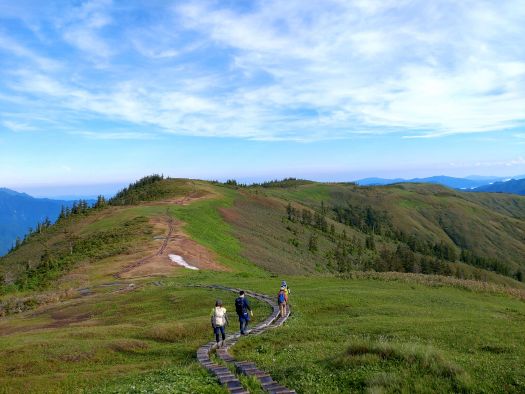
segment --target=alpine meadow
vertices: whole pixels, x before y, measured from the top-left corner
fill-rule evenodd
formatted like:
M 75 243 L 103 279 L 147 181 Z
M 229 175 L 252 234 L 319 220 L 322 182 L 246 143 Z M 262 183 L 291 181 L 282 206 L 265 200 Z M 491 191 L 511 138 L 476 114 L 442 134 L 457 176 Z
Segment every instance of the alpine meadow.
M 194 351 L 209 338 L 207 311 L 215 298 L 233 299 L 226 291 L 191 287 L 195 284 L 226 284 L 271 294 L 279 278 L 286 277 L 291 289 L 292 316 L 282 328 L 245 338 L 232 349 L 236 358 L 254 361 L 279 382 L 300 392 L 402 392 L 415 391 L 464 392 L 523 391 L 525 382 L 523 331 L 525 320 L 525 286 L 522 282 L 523 262 L 519 259 L 524 231 L 525 197 L 462 193 L 434 185 L 399 184 L 394 186 L 360 187 L 353 184 L 331 184 L 289 179 L 250 186 L 149 176 L 131 185 L 108 201 L 89 208 L 68 210 L 55 224 L 30 235 L 21 245 L 2 258 L 1 383 L 2 392 L 220 392 L 224 390 L 197 362 Z M 185 269 L 170 262 L 169 253 L 180 255 L 199 271 Z M 170 222 L 174 228 L 163 254 L 154 255 L 169 230 Z M 265 305 L 255 302 L 256 319 L 263 319 L 268 312 Z M 250 392 L 261 392 L 262 386 L 247 382 Z M 493 253 L 487 245 L 501 245 Z M 477 223 L 492 223 L 491 229 Z M 418 224 L 417 232 L 406 231 Z
M 525 1 L 313 0 L 0 0 L 0 394 L 463 394 L 525 394 Z

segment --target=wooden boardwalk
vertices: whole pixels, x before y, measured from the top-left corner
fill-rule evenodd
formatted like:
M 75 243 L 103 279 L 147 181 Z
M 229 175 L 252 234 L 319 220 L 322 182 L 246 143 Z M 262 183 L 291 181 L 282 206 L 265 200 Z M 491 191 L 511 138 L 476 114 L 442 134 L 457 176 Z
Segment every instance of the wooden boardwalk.
M 229 354 L 229 350 L 241 338 L 240 334 L 228 335 L 223 346 L 218 349 L 216 342 L 212 341 L 200 347 L 197 352 L 197 359 L 201 365 L 217 377 L 218 381 L 231 393 L 244 394 L 249 392 L 242 384 L 236 375 L 242 375 L 253 377 L 258 380 L 265 392 L 272 394 L 284 394 L 295 393 L 295 391 L 285 387 L 277 382 L 266 372 L 259 369 L 253 362 L 245 361 L 239 361 Z M 269 317 L 249 331 L 249 335 L 257 335 L 267 330 L 281 326 L 288 318 L 290 314 L 289 306 L 285 316 L 279 318 L 279 308 L 272 297 L 266 295 L 245 290 L 246 295 L 259 300 L 265 302 L 271 306 L 272 312 Z M 240 289 L 232 288 L 216 285 L 203 286 L 195 285 L 198 287 L 225 290 L 238 293 Z M 215 351 L 218 358 L 228 365 L 232 366 L 232 369 L 211 361 L 210 354 Z

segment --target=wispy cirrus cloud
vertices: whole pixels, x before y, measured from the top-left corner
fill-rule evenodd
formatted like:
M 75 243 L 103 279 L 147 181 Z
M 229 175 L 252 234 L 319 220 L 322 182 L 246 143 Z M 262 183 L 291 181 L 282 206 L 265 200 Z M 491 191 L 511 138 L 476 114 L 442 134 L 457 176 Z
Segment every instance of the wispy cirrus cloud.
M 35 131 L 36 129 L 35 127 L 30 125 L 26 123 L 18 122 L 10 120 L 6 120 L 1 122 L 2 125 L 6 128 L 12 131 L 16 132 Z
M 61 65 L 60 62 L 39 54 L 6 35 L 4 35 L 0 30 L 0 53 L 3 52 L 3 56 L 20 58 L 31 61 L 35 65 L 41 70 L 52 71 L 59 69 Z
M 525 157 L 520 156 L 506 160 L 491 161 L 485 160 L 486 161 L 466 162 L 453 162 L 449 163 L 449 166 L 459 168 L 457 167 L 480 168 L 492 168 L 505 167 L 507 168 L 523 166 L 525 163 Z
M 338 113 L 337 123 L 350 133 L 373 126 L 394 130 L 411 130 L 420 136 L 430 136 L 499 130 L 522 125 L 524 121 L 525 95 L 520 87 L 525 79 L 525 59 L 523 49 L 516 43 L 525 36 L 525 31 L 520 21 L 525 14 L 523 3 L 513 2 L 500 6 L 488 2 L 454 5 L 450 3 L 430 6 L 421 2 L 386 2 L 382 5 L 364 2 L 331 2 L 329 6 L 292 2 L 267 2 L 241 15 L 230 10 L 212 9 L 204 5 L 182 6 L 178 9 L 189 27 L 202 32 L 215 41 L 235 49 L 235 64 L 254 75 L 262 71 L 269 73 L 274 80 L 258 97 L 255 90 L 250 92 L 256 101 L 279 105 L 310 107 L 328 114 Z M 268 91 L 286 93 L 268 95 Z
M 88 139 L 99 140 L 148 140 L 153 139 L 156 137 L 150 133 L 142 132 L 123 131 L 111 132 L 104 132 L 82 131 L 75 131 L 70 134 L 79 135 Z
M 82 3 L 77 7 L 73 7 L 59 23 L 64 25 L 61 29 L 65 41 L 82 51 L 90 58 L 101 59 L 107 58 L 114 54 L 116 48 L 112 48 L 108 39 L 104 38 L 102 30 L 113 23 L 111 12 L 113 5 L 111 0 L 94 0 Z
M 321 3 L 298 1 L 254 1 L 241 4 L 214 2 L 180 2 L 153 7 L 131 3 L 124 5 L 105 0 L 93 0 L 67 6 L 62 15 L 32 15 L 30 19 L 41 26 L 32 46 L 39 48 L 38 52 L 28 50 L 11 32 L 0 33 L 0 46 L 13 58 L 25 58 L 39 66 L 37 71 L 21 66 L 0 73 L 0 88 L 31 101 L 33 111 L 49 118 L 61 112 L 60 121 L 67 122 L 72 118 L 98 118 L 150 127 L 152 133 L 172 133 L 182 135 L 232 137 L 259 140 L 284 140 L 307 141 L 346 138 L 358 135 L 396 133 L 407 138 L 425 138 L 516 129 L 525 125 L 525 50 L 522 44 L 525 39 L 525 4 L 518 0 L 499 3 L 488 1 L 442 2 L 411 1 L 333 0 Z

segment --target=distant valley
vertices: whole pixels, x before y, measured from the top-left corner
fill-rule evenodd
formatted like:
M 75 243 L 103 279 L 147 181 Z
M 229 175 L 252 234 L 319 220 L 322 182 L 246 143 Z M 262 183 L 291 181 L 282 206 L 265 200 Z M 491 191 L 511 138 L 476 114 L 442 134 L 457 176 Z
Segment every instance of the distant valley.
M 30 227 L 35 227 L 38 223 L 43 221 L 47 218 L 53 222 L 58 216 L 62 207 L 72 205 L 71 201 L 44 199 L 34 198 L 24 193 L 19 193 L 9 189 L 4 188 L 0 188 L 0 256 L 5 254 L 12 246 L 17 237 L 23 238 Z

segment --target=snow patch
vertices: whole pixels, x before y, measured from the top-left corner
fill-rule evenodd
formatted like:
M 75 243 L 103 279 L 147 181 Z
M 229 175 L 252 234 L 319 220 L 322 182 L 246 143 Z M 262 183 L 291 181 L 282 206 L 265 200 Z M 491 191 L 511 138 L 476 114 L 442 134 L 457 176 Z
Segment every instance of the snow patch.
M 169 254 L 168 256 L 172 262 L 173 262 L 179 265 L 188 269 L 194 270 L 198 270 L 200 269 L 187 263 L 182 256 L 174 254 Z

